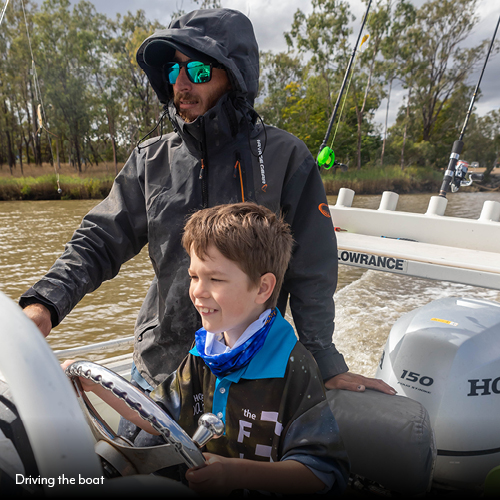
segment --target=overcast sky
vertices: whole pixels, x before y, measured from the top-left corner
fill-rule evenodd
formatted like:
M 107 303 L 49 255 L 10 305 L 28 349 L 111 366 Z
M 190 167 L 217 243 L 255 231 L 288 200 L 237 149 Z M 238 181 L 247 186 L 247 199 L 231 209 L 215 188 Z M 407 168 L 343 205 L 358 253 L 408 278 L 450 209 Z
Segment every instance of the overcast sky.
M 260 49 L 277 52 L 287 49 L 283 33 L 290 30 L 294 14 L 299 8 L 306 14 L 312 11 L 311 0 L 221 0 L 224 7 L 240 10 L 252 20 Z M 135 0 L 91 0 L 98 11 L 112 18 L 119 12 L 124 14 L 128 11 L 134 12 L 142 8 L 149 19 L 159 21 L 166 26 L 170 22 L 173 12 L 182 9 L 187 12 L 198 7 L 192 0 Z M 481 86 L 482 96 L 476 103 L 476 111 L 482 115 L 493 109 L 500 109 L 500 55 L 490 58 L 482 79 Z M 466 42 L 467 46 L 473 46 L 485 39 L 491 40 L 500 14 L 500 0 L 479 0 L 479 14 L 480 20 L 474 31 Z M 366 6 L 361 0 L 350 0 L 351 11 L 357 17 L 352 26 L 354 42 L 359 31 Z M 391 97 L 391 103 L 400 103 L 406 91 L 396 88 Z M 476 86 L 483 63 L 481 60 L 478 71 L 470 75 L 469 84 Z M 376 117 L 377 122 L 383 122 L 385 115 L 385 103 L 384 101 Z M 393 122 L 397 109 L 397 105 L 391 106 L 392 110 L 389 122 Z M 412 0 L 416 6 L 422 5 L 425 0 Z M 500 33 L 497 33 L 496 41 L 500 41 Z M 78 0 L 72 0 L 73 4 Z

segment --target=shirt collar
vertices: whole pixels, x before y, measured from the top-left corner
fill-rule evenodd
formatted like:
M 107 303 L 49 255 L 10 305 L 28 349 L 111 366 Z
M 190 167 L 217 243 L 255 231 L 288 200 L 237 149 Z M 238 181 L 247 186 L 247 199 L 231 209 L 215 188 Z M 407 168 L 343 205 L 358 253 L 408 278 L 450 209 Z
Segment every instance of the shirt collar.
M 224 378 L 234 383 L 238 382 L 241 378 L 248 379 L 280 378 L 284 377 L 290 354 L 297 342 L 297 338 L 291 325 L 282 316 L 277 309 L 277 315 L 274 323 L 266 339 L 262 348 L 255 355 L 246 366 L 234 372 L 229 374 Z
M 219 354 L 231 351 L 231 348 L 224 343 L 223 337 L 222 333 L 216 334 L 207 331 L 205 347 L 205 354 L 210 355 Z M 237 341 L 233 347 L 233 349 L 244 343 L 263 327 L 266 320 L 271 312 L 271 309 L 268 309 L 262 313 L 257 320 L 250 324 Z

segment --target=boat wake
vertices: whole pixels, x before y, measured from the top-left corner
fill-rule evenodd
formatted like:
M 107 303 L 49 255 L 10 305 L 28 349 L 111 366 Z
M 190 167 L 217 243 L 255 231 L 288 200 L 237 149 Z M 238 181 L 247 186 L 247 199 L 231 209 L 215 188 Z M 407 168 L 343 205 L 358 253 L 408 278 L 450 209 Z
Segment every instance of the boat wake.
M 459 297 L 500 302 L 500 291 L 492 290 L 456 283 L 434 281 L 402 275 L 379 272 L 370 270 L 366 271 L 358 269 L 359 278 L 344 286 L 335 294 L 336 322 L 333 340 L 338 350 L 343 353 L 351 372 L 374 377 L 379 360 L 392 326 L 402 315 L 437 299 L 455 296 Z M 346 279 L 345 272 L 352 273 L 353 269 L 341 265 L 339 282 Z

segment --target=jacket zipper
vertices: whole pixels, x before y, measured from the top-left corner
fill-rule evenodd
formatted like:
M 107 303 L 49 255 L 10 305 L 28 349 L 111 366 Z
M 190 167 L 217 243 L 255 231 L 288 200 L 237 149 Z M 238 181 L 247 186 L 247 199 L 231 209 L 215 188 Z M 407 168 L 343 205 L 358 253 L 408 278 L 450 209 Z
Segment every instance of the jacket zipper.
M 208 163 L 206 159 L 206 138 L 203 119 L 204 118 L 200 117 L 201 121 L 200 126 L 203 130 L 203 137 L 201 147 L 202 147 L 201 156 L 201 167 L 199 177 L 201 181 L 202 199 L 202 207 L 207 209 L 209 205 L 208 194 Z

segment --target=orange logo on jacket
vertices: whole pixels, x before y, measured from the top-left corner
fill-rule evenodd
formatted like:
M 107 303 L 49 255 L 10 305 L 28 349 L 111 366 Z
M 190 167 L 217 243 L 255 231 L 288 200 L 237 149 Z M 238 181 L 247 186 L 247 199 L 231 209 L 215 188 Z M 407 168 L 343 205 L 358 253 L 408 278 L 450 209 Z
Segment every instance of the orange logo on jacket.
M 328 205 L 324 203 L 321 203 L 318 207 L 319 211 L 326 217 L 331 218 L 331 216 Z

